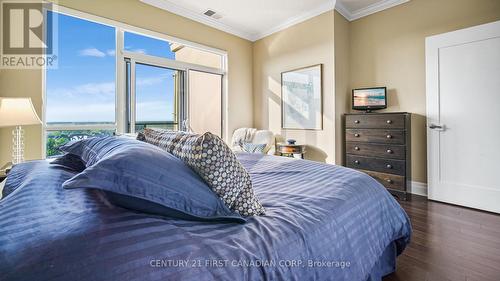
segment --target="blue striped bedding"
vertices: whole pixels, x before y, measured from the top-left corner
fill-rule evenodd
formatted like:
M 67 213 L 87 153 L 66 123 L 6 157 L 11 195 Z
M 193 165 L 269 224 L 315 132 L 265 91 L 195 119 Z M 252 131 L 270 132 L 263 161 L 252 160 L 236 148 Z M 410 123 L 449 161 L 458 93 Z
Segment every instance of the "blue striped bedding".
M 409 219 L 400 206 L 380 184 L 363 173 L 341 167 L 302 160 L 242 153 L 237 155 L 252 177 L 256 193 L 266 209 L 266 216 L 250 218 L 246 224 L 208 223 L 152 216 L 123 209 L 109 204 L 103 194 L 95 190 L 80 189 L 63 190 L 61 183 L 75 174 L 50 165 L 45 161 L 34 161 L 15 166 L 8 177 L 4 191 L 5 198 L 0 201 L 0 280 L 346 280 L 353 281 L 377 280 L 394 270 L 396 254 L 400 254 L 409 241 L 411 230 Z

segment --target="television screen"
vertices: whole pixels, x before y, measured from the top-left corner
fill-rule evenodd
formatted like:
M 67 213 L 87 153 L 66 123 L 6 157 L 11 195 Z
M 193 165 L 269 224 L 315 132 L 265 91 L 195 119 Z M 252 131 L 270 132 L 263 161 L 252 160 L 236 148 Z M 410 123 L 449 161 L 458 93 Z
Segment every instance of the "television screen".
M 352 95 L 353 95 L 352 99 L 353 103 L 353 109 L 358 109 L 362 110 L 369 109 L 382 109 L 387 107 L 386 87 L 380 87 L 377 88 L 354 89 Z

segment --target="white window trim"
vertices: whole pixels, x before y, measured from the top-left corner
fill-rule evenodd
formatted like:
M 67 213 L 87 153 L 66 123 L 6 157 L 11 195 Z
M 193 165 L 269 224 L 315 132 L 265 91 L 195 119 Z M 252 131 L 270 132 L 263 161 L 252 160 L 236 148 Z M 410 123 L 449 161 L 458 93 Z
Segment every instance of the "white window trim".
M 46 68 L 42 68 L 42 150 L 42 158 L 46 158 L 46 142 L 47 132 L 63 130 L 71 130 L 114 129 L 119 133 L 126 132 L 127 126 L 126 121 L 127 117 L 125 81 L 125 57 L 134 58 L 141 61 L 148 61 L 154 64 L 161 64 L 167 67 L 186 71 L 193 70 L 223 75 L 222 96 L 223 109 L 222 116 L 222 132 L 223 138 L 229 135 L 227 123 L 228 110 L 228 79 L 227 75 L 228 67 L 228 55 L 227 51 L 174 37 L 161 33 L 134 26 L 117 21 L 83 12 L 55 4 L 52 4 L 52 11 L 61 14 L 109 26 L 115 28 L 116 67 L 115 88 L 115 124 L 87 125 L 78 125 L 60 126 L 58 125 L 46 126 Z M 221 69 L 172 60 L 164 58 L 124 51 L 124 32 L 132 32 L 141 35 L 161 40 L 179 44 L 220 55 L 222 59 Z M 187 97 L 190 88 L 186 85 Z

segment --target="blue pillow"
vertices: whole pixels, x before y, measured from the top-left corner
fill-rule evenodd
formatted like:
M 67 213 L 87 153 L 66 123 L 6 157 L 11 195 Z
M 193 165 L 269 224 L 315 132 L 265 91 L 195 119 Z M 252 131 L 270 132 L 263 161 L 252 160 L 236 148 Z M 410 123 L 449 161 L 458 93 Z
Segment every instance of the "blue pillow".
M 50 164 L 77 172 L 82 172 L 86 167 L 86 165 L 79 156 L 69 153 L 66 154 L 54 160 L 54 161 L 50 162 Z
M 76 151 L 82 148 L 87 161 L 87 168 L 82 172 L 62 184 L 65 189 L 78 188 L 91 188 L 103 190 L 107 193 L 111 202 L 126 208 L 148 213 L 191 220 L 214 221 L 226 221 L 244 223 L 245 219 L 235 212 L 228 209 L 220 199 L 201 178 L 179 159 L 155 146 L 139 141 L 131 139 L 111 137 L 81 140 L 65 147 L 69 151 Z
M 59 150 L 70 154 L 77 155 L 86 165 L 88 167 L 98 162 L 102 158 L 110 153 L 112 153 L 115 149 L 119 148 L 123 149 L 124 146 L 133 146 L 136 144 L 128 142 L 132 139 L 113 136 L 107 136 L 105 137 L 94 137 L 81 140 L 72 141 L 60 147 L 59 146 Z

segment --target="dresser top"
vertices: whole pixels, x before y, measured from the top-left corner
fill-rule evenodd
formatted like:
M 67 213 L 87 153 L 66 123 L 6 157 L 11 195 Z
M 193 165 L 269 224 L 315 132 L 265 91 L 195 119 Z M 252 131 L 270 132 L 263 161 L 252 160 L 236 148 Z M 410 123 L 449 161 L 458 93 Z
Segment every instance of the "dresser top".
M 404 112 L 372 112 L 368 113 L 364 112 L 361 112 L 357 113 L 346 113 L 343 115 L 361 115 L 365 116 L 376 115 L 384 115 L 397 114 L 401 115 L 402 114 L 410 114 L 412 113 Z

